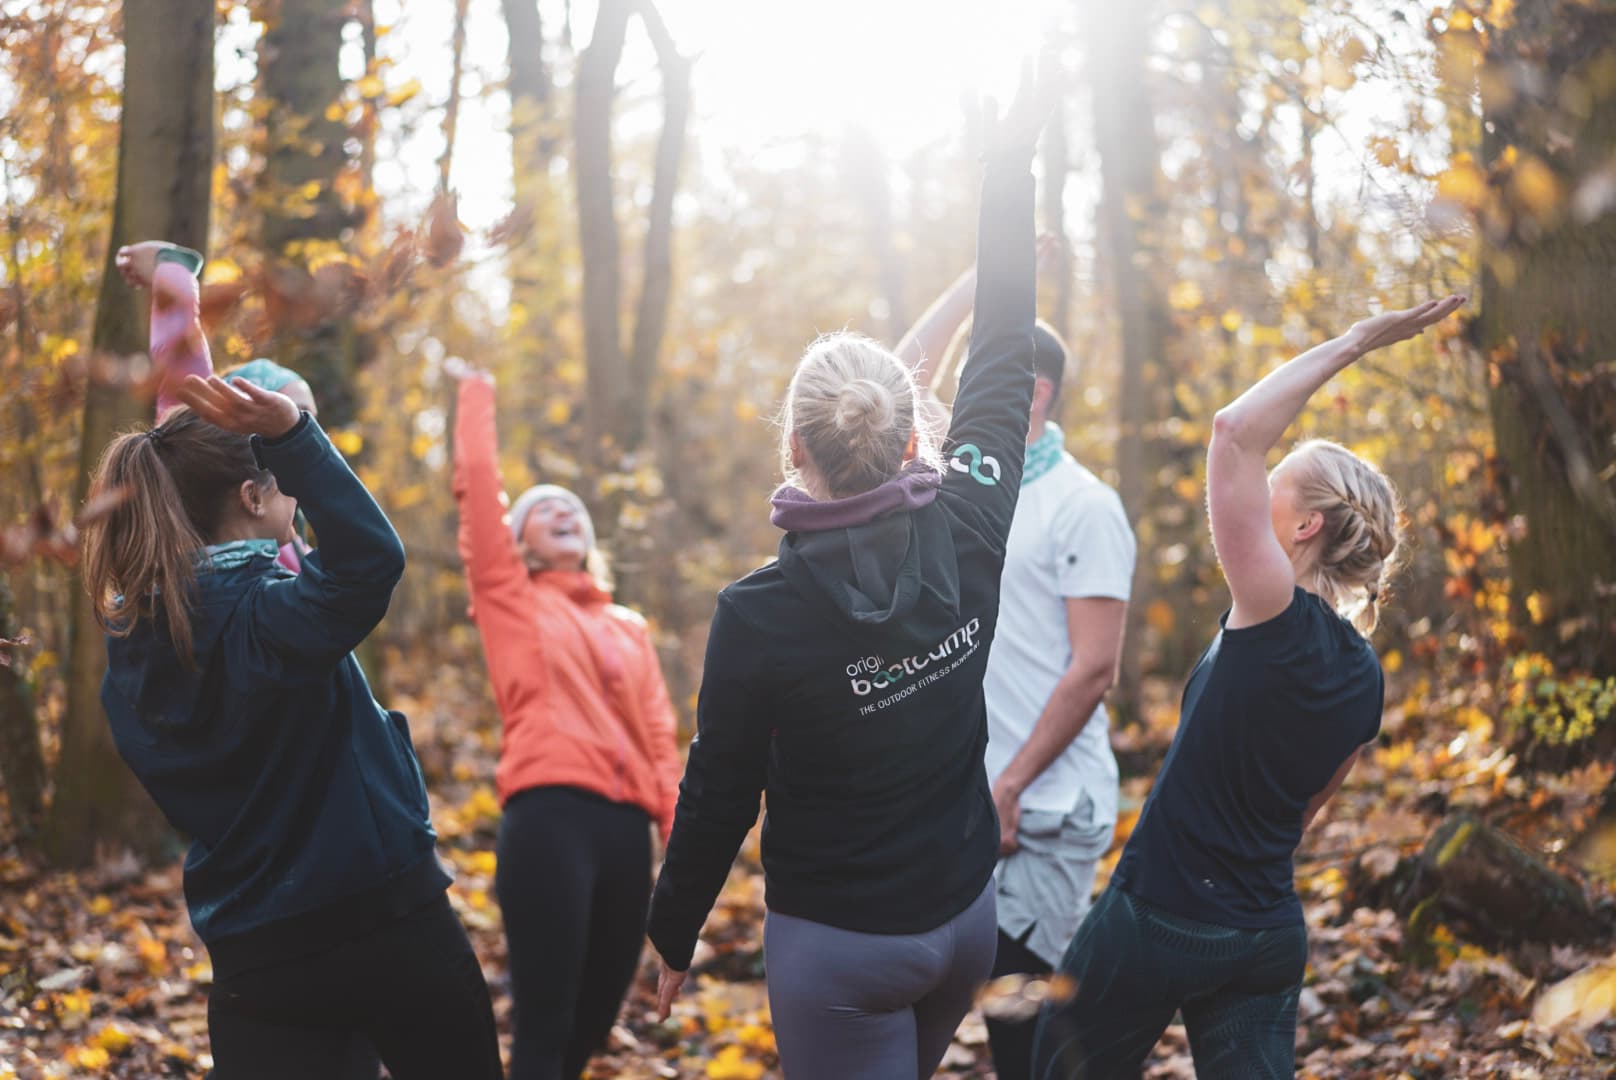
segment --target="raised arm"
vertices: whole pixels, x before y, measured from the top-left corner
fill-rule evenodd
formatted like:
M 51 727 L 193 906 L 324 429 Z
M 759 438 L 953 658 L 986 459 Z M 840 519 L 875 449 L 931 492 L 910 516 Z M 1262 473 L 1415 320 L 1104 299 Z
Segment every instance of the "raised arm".
M 945 448 L 950 462 L 943 488 L 965 498 L 978 512 L 985 530 L 1001 543 L 1007 535 L 1020 484 L 1034 383 L 1033 366 L 1036 289 L 1034 254 L 1034 187 L 1030 164 L 1045 112 L 1030 77 L 1025 78 L 1017 99 L 992 141 L 983 187 L 979 226 L 975 315 L 968 358 L 962 374 Z
M 1258 624 L 1283 612 L 1291 601 L 1296 582 L 1290 561 L 1273 530 L 1266 457 L 1312 394 L 1343 369 L 1371 351 L 1414 336 L 1458 309 L 1466 298 L 1454 295 L 1401 311 L 1390 312 L 1361 321 L 1344 334 L 1311 349 L 1272 372 L 1216 415 L 1208 452 L 1207 471 L 1208 508 L 1214 545 L 1234 602 L 1227 624 L 1230 629 Z
M 933 391 L 938 364 L 959 329 L 971 315 L 976 287 L 976 270 L 974 264 L 941 293 L 905 334 L 894 350 L 899 359 L 913 371 L 915 379 L 922 391 Z
M 273 473 L 280 488 L 295 499 L 320 538 L 320 549 L 308 557 L 299 576 L 274 582 L 254 595 L 251 615 L 256 641 L 267 653 L 280 657 L 287 672 L 315 672 L 343 658 L 366 637 L 385 614 L 405 564 L 403 545 L 382 510 L 309 414 L 301 411 L 285 396 L 245 382 L 190 376 L 179 386 L 178 397 L 204 419 L 225 429 L 253 435 L 253 449 L 260 465 Z
M 458 541 L 476 609 L 505 584 L 525 578 L 526 570 L 507 523 L 507 500 L 497 461 L 497 435 L 495 421 L 495 387 L 490 377 L 473 371 L 460 378 L 454 433 L 454 493 L 459 509 Z
M 938 366 L 962 325 L 971 316 L 977 284 L 976 266 L 972 265 L 940 294 L 905 334 L 894 350 L 899 359 L 913 371 L 921 390 L 935 392 L 937 380 L 941 373 Z M 1059 237 L 1046 233 L 1038 236 L 1035 259 L 1038 272 L 1045 272 L 1059 248 Z
M 114 259 L 119 272 L 132 287 L 152 290 L 149 348 L 156 388 L 156 415 L 159 420 L 179 403 L 178 389 L 188 375 L 206 378 L 213 373 L 210 351 L 200 320 L 200 294 L 197 280 L 204 258 L 197 251 L 160 241 L 148 241 L 121 248 Z

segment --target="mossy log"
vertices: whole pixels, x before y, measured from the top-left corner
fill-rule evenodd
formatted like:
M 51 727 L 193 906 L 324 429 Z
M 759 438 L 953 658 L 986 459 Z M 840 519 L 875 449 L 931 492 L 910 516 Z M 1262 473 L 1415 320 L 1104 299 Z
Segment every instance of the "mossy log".
M 1525 942 L 1584 943 L 1607 936 L 1612 928 L 1604 912 L 1595 909 L 1582 886 L 1521 846 L 1509 835 L 1467 812 L 1449 816 L 1427 842 L 1398 898 L 1398 910 L 1409 919 L 1411 931 L 1439 919 L 1465 940 L 1492 946 Z

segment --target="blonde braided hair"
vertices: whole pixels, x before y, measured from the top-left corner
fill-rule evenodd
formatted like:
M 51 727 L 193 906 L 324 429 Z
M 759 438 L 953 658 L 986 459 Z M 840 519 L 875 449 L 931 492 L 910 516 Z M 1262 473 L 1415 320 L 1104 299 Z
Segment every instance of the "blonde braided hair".
M 1321 513 L 1323 519 L 1314 578 L 1317 592 L 1366 636 L 1375 629 L 1401 542 L 1400 507 L 1394 487 L 1380 470 L 1335 442 L 1311 439 L 1295 448 L 1278 467 L 1294 472 L 1296 499 L 1301 508 Z

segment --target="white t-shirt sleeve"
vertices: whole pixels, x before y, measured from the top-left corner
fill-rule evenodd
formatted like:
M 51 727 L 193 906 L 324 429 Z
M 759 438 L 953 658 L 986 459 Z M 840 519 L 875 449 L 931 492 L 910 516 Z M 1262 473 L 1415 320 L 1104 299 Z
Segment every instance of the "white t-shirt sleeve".
M 1136 558 L 1136 542 L 1119 496 L 1107 487 L 1097 486 L 1081 497 L 1068 500 L 1057 514 L 1051 535 L 1057 588 L 1061 596 L 1068 599 L 1091 598 L 1129 599 Z

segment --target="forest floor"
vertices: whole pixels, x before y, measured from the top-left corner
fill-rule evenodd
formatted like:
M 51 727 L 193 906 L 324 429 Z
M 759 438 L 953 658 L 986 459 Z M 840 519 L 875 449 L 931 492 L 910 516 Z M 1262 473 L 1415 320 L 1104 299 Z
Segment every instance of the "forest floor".
M 1468 806 L 1567 870 L 1585 858 L 1612 769 L 1599 766 L 1526 780 L 1474 724 L 1408 721 L 1401 706 L 1388 712 L 1385 739 L 1363 760 L 1298 855 L 1298 879 L 1310 924 L 1311 953 L 1298 1038 L 1298 1075 L 1325 1080 L 1450 1077 L 1581 1078 L 1616 1074 L 1616 1026 L 1608 1020 L 1580 1034 L 1553 1033 L 1530 1022 L 1531 1005 L 1541 988 L 1604 957 L 1600 950 L 1531 945 L 1489 952 L 1436 925 L 1413 943 L 1402 918 L 1368 900 L 1405 855 L 1417 853 L 1447 811 Z M 80 874 L 52 872 L 0 846 L 0 1080 L 79 1077 L 201 1077 L 210 1065 L 205 1020 L 211 969 L 184 913 L 178 860 L 152 869 L 115 855 Z M 607 1050 L 591 1065 L 592 1077 L 758 1080 L 779 1075 L 761 974 L 762 883 L 754 831 L 707 927 L 694 978 L 664 1025 L 652 1018 L 654 956 L 648 956 Z M 444 665 L 391 681 L 392 704 L 407 711 L 429 777 L 443 854 L 457 871 L 451 897 L 470 932 L 492 989 L 502 1041 L 509 1047 L 509 993 L 500 916 L 492 895 L 497 807 L 490 785 L 497 740 L 474 663 Z M 1164 686 L 1145 723 L 1117 735 L 1121 758 L 1150 761 L 1165 748 L 1175 717 Z M 962 1026 L 941 1071 L 950 1077 L 992 1077 L 983 1022 L 974 1012 Z M 1193 1077 L 1183 1027 L 1174 1025 L 1157 1047 L 1147 1077 Z M 1148 788 L 1148 777 L 1125 782 L 1125 812 L 1107 875 Z M 1590 890 L 1608 903 L 1610 886 L 1589 882 Z

